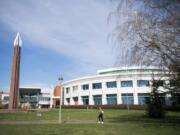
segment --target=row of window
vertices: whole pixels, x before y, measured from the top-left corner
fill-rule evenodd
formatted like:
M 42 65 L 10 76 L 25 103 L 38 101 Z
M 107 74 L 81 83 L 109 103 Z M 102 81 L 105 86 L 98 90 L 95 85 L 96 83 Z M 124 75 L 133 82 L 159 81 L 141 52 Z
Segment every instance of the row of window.
M 126 94 L 122 94 L 121 99 L 122 97 L 122 104 L 127 104 L 131 105 L 134 104 L 134 98 L 132 93 L 128 94 L 130 93 Z M 106 100 L 108 105 L 113 105 L 117 104 L 117 95 L 115 94 L 108 94 L 110 95 L 106 95 Z M 102 105 L 102 96 L 100 95 L 95 95 L 97 96 L 93 96 L 94 104 L 95 105 Z M 139 95 L 138 97 L 138 101 L 140 102 L 137 102 L 141 105 L 144 105 L 145 103 L 146 98 L 147 98 L 150 96 L 146 94 L 144 95 Z M 89 97 L 87 96 L 83 97 L 82 96 L 83 105 L 88 105 L 89 103 Z
M 121 96 L 122 100 L 122 104 L 124 104 L 133 105 L 134 103 L 134 98 L 133 93 L 130 93 L 126 94 L 122 94 Z M 113 105 L 117 104 L 117 95 L 115 94 L 110 94 L 106 95 L 106 100 L 108 105 Z M 138 103 L 139 105 L 143 105 L 145 104 L 147 99 L 149 98 L 149 94 L 138 94 Z M 93 97 L 94 105 L 102 105 L 102 95 L 96 95 L 94 96 Z M 89 105 L 89 96 L 82 96 L 82 99 L 83 105 Z M 78 97 L 72 98 L 76 101 L 73 101 L 77 103 L 78 101 Z M 70 98 L 66 98 L 67 103 L 70 103 Z M 162 100 L 165 100 L 164 96 L 162 96 Z
M 42 101 L 50 101 L 50 97 L 39 97 L 39 99 L 37 100 Z
M 22 99 L 20 100 L 33 100 L 31 99 L 36 100 L 38 97 L 37 96 L 25 96 L 20 98 Z M 40 101 L 50 101 L 50 97 L 39 97 L 39 102 Z M 4 96 L 3 100 L 5 101 L 9 101 L 9 96 Z
M 137 80 L 137 86 L 140 87 L 149 87 L 150 83 L 149 85 L 149 80 Z M 121 87 L 133 87 L 133 81 L 131 80 L 127 80 L 129 81 L 121 81 Z M 109 88 L 117 88 L 117 82 L 115 81 L 109 81 L 111 82 L 106 82 L 106 87 Z M 96 83 L 93 83 L 92 85 L 92 89 L 102 89 L 102 83 L 100 82 Z M 83 84 L 82 86 L 81 84 L 81 89 L 84 90 L 89 90 L 89 84 Z M 74 91 L 78 90 L 78 86 L 77 85 L 72 87 L 73 91 Z M 69 93 L 70 91 L 70 87 L 67 87 L 66 89 L 66 93 Z

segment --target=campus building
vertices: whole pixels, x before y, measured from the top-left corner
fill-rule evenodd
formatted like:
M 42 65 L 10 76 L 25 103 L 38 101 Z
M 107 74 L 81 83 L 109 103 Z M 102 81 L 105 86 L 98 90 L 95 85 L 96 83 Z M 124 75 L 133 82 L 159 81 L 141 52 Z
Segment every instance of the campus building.
M 0 104 L 6 108 L 8 107 L 9 101 L 9 93 L 1 91 L 0 94 Z
M 54 90 L 53 95 L 51 98 L 52 102 L 52 108 L 56 108 L 59 107 L 60 103 L 61 93 L 61 87 L 59 86 L 55 86 Z
M 20 92 L 19 97 L 19 99 L 21 104 L 25 104 L 28 103 L 31 107 L 32 108 L 36 108 L 38 105 L 38 100 L 39 96 L 41 93 L 41 89 L 39 88 L 19 88 L 19 94 Z
M 149 97 L 151 90 L 151 83 L 152 77 L 155 79 L 159 80 L 159 85 L 160 85 L 159 89 L 161 92 L 166 91 L 162 86 L 166 83 L 167 83 L 167 78 L 166 73 L 162 69 L 155 67 L 117 67 L 119 68 L 115 68 L 102 70 L 97 71 L 97 75 L 93 76 L 90 76 L 72 80 L 64 82 L 63 84 L 64 98 L 64 105 L 109 105 L 122 104 L 137 105 L 141 105 L 145 104 L 145 99 Z M 166 104 L 169 104 L 169 95 L 163 95 L 162 93 L 162 97 Z
M 133 105 L 144 105 L 146 100 L 150 95 L 152 83 L 152 79 L 158 80 L 159 86 L 159 91 L 161 95 L 162 100 L 168 105 L 175 105 L 180 103 L 180 96 L 177 94 L 177 100 L 171 100 L 171 96 L 167 94 L 163 94 L 167 91 L 163 86 L 169 84 L 168 80 L 168 73 L 160 68 L 154 67 L 117 67 L 119 68 L 114 68 L 102 70 L 97 71 L 97 75 L 93 76 L 89 76 L 68 81 L 63 82 L 61 86 L 55 86 L 54 90 L 49 93 L 42 93 L 40 88 L 20 88 L 19 91 L 20 94 L 19 97 L 20 104 L 24 104 L 29 103 L 32 108 L 58 108 L 60 104 L 61 98 L 62 96 L 62 104 L 65 105 L 114 105 L 118 104 Z M 0 97 L 2 105 L 8 106 L 9 102 L 9 93 L 5 93 L 1 92 Z
M 19 102 L 19 107 L 24 108 L 50 108 L 51 104 L 51 94 L 49 93 L 43 93 L 41 92 L 41 88 L 31 88 L 27 87 L 29 88 L 19 88 L 19 100 L 18 98 Z M 1 103 L 3 106 L 3 108 L 7 108 L 7 107 L 9 104 L 9 93 L 5 92 L 0 92 L 0 99 Z

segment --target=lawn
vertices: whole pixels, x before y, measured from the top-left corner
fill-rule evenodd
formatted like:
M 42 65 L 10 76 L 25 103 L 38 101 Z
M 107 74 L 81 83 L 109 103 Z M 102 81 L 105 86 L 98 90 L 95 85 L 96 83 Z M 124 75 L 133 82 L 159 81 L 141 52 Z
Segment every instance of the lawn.
M 7 125 L 0 125 L 0 135 L 13 135 L 17 134 L 19 135 L 23 134 L 30 135 L 34 134 L 41 135 L 60 135 L 58 134 L 67 135 L 120 135 L 157 135 L 170 135 L 168 134 L 179 135 L 180 133 L 180 112 L 168 112 L 166 119 L 150 119 L 146 117 L 144 111 L 130 110 L 131 111 L 125 110 L 105 110 L 105 124 L 98 124 L 97 121 L 98 110 L 72 109 L 63 109 L 62 116 L 64 124 L 37 124 L 35 125 L 31 124 L 17 125 L 19 124 Z M 0 121 L 38 121 L 43 120 L 54 121 L 58 121 L 58 110 L 51 110 L 47 112 L 42 112 L 42 116 L 37 116 L 37 112 L 14 113 L 0 114 Z M 76 121 L 79 123 L 72 123 Z

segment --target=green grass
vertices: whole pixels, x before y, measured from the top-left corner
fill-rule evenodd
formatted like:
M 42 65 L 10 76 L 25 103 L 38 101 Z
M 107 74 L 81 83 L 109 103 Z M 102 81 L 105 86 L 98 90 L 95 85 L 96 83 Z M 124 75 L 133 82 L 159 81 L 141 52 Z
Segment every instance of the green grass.
M 152 125 L 146 126 L 142 124 L 126 123 L 120 123 L 116 124 L 110 123 L 112 124 L 103 124 L 105 125 L 99 124 L 72 124 L 60 125 L 56 124 L 40 125 L 1 125 L 0 128 L 0 134 L 3 135 L 51 135 L 167 135 L 171 134 L 175 135 L 179 135 L 179 128 L 177 125 L 171 126 L 173 125 L 164 126 L 156 124 L 157 125 Z
M 169 112 L 167 113 L 167 117 L 164 119 L 150 119 L 146 117 L 145 112 L 146 111 L 140 110 L 129 110 L 131 111 L 125 110 L 105 110 L 105 115 L 104 113 L 105 121 L 108 122 L 114 123 L 125 122 L 141 122 L 146 123 L 146 122 L 150 123 L 157 122 L 163 122 L 161 123 L 167 122 L 165 123 L 173 122 L 177 123 L 180 122 L 180 112 Z M 59 112 L 59 110 L 57 109 L 53 109 L 47 112 L 43 112 L 41 113 L 42 115 L 41 117 L 37 116 L 37 112 L 28 112 L 10 113 L 1 113 L 0 116 L 0 121 L 5 120 L 27 121 L 38 120 L 58 120 Z M 99 110 L 91 109 L 88 110 L 84 109 L 63 109 L 62 114 L 62 119 L 63 121 L 67 121 L 72 120 L 70 121 L 76 120 L 86 121 L 85 120 L 97 121 L 98 111 Z
M 122 135 L 161 135 L 170 135 L 168 134 L 179 135 L 180 133 L 180 112 L 168 112 L 166 118 L 162 119 L 151 119 L 146 117 L 144 111 L 130 110 L 131 111 L 123 110 L 104 110 L 105 114 L 105 124 L 98 124 L 97 121 L 98 110 L 73 109 L 63 109 L 62 115 L 63 121 L 67 122 L 70 121 L 80 121 L 84 122 L 89 121 L 95 122 L 91 124 L 85 123 L 87 124 L 78 123 L 80 124 L 39 124 L 35 125 L 31 124 L 23 125 L 0 125 L 0 135 L 19 135 L 23 134 L 30 135 L 34 134 L 41 135 L 60 135 L 58 134 L 65 135 Z M 0 114 L 0 121 L 6 121 L 11 120 L 22 121 L 29 120 L 27 121 L 48 120 L 58 120 L 58 110 L 51 110 L 47 112 L 43 112 L 41 117 L 38 117 L 36 112 L 16 113 L 12 113 Z

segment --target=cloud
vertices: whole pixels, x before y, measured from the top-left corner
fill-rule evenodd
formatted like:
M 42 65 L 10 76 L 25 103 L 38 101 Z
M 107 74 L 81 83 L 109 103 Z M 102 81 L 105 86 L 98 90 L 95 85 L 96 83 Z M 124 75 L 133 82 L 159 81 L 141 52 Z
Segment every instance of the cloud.
M 107 68 L 112 67 L 115 61 L 115 57 L 112 51 L 112 45 L 107 43 L 107 37 L 112 31 L 114 27 L 113 25 L 107 23 L 107 18 L 110 12 L 114 10 L 115 5 L 107 0 L 50 0 L 0 0 L 0 23 L 2 23 L 9 28 L 15 33 L 19 31 L 22 37 L 23 42 L 22 47 L 25 46 L 36 48 L 43 48 L 50 49 L 51 54 L 53 51 L 65 57 L 75 65 L 70 69 L 59 69 L 62 71 L 53 71 L 55 75 L 60 72 L 63 73 L 65 80 L 71 79 L 88 75 L 96 74 L 96 71 L 103 68 Z M 43 82 L 39 78 L 43 76 L 43 75 L 38 74 L 36 79 L 31 80 L 33 77 L 27 75 L 31 74 L 24 73 L 23 85 L 21 82 L 21 86 L 38 86 L 43 88 L 47 88 L 51 87 L 53 81 L 52 78 L 56 76 L 52 74 L 42 73 L 47 75 L 47 81 Z M 31 84 L 33 80 L 37 84 Z M 31 44 L 26 44 L 29 40 Z M 51 80 L 48 80 L 49 76 L 51 76 Z
M 84 66 L 89 65 L 96 66 L 94 67 L 112 66 L 114 61 L 114 57 L 112 54 L 112 46 L 107 43 L 107 35 L 112 31 L 112 26 L 107 24 L 107 17 L 112 8 L 111 4 L 105 1 L 91 0 L 93 1 L 85 0 L 72 0 L 68 1 L 62 0 L 49 1 L 44 0 L 16 1 L 8 1 L 3 0 L 5 1 L 1 1 L 0 12 L 1 14 L 0 21 L 8 25 L 15 31 L 19 31 L 30 40 L 36 43 L 31 45 L 47 48 L 51 49 L 70 58 Z

